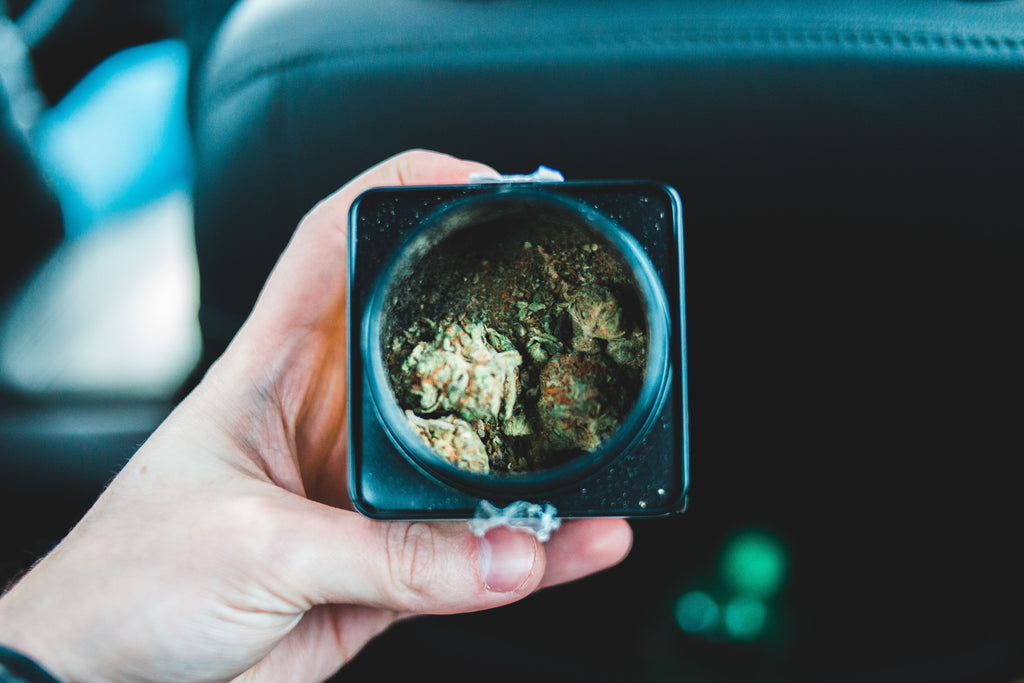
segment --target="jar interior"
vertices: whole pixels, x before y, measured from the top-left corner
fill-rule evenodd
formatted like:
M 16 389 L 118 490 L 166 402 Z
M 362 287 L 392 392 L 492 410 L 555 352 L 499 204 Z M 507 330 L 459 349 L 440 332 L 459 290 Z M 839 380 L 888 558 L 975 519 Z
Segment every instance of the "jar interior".
M 413 432 L 441 462 L 471 474 L 504 476 L 542 471 L 589 457 L 620 428 L 639 396 L 646 373 L 649 337 L 646 308 L 632 270 L 606 232 L 567 205 L 507 197 L 455 207 L 437 217 L 405 247 L 394 266 L 381 308 L 381 356 L 394 398 Z

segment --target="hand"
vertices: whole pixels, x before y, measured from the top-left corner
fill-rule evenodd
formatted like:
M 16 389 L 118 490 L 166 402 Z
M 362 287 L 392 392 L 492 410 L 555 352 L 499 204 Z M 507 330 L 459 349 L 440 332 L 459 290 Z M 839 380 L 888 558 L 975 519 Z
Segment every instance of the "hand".
M 31 656 L 64 681 L 205 681 L 224 680 L 309 681 L 325 679 L 355 655 L 367 641 L 403 615 L 455 613 L 492 608 L 518 600 L 539 588 L 575 579 L 618 563 L 629 550 L 632 535 L 624 520 L 580 520 L 564 524 L 545 546 L 523 533 L 500 528 L 477 540 L 463 523 L 374 522 L 352 511 L 346 492 L 346 230 L 349 206 L 360 192 L 374 186 L 460 183 L 486 166 L 424 151 L 401 153 L 366 172 L 321 203 L 304 218 L 268 280 L 249 319 L 201 383 L 146 442 L 66 539 L 0 600 L 0 641 Z

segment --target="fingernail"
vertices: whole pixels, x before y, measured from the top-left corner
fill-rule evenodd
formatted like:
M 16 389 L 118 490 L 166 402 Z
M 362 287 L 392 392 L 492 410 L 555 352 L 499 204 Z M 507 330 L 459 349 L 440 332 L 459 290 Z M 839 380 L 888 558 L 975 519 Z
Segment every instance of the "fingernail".
M 479 541 L 479 559 L 481 575 L 484 580 L 486 590 L 493 592 L 510 592 L 521 588 L 529 579 L 533 572 L 537 554 L 537 541 L 531 534 L 513 531 L 502 526 L 490 531 Z

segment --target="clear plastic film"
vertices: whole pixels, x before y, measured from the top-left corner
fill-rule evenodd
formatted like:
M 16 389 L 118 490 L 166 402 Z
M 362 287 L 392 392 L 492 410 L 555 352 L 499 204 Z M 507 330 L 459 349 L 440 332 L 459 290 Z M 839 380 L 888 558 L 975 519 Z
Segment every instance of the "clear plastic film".
M 469 180 L 470 184 L 501 183 L 544 182 L 564 182 L 564 176 L 558 171 L 542 165 L 537 168 L 537 170 L 530 174 L 520 175 L 492 175 L 480 173 L 474 173 L 469 176 Z
M 557 509 L 550 503 L 543 505 L 521 501 L 517 501 L 503 508 L 498 507 L 485 500 L 480 500 L 473 518 L 468 522 L 471 533 L 482 538 L 490 529 L 503 526 L 532 533 L 540 542 L 546 542 L 552 533 L 560 527 L 562 521 L 557 515 Z

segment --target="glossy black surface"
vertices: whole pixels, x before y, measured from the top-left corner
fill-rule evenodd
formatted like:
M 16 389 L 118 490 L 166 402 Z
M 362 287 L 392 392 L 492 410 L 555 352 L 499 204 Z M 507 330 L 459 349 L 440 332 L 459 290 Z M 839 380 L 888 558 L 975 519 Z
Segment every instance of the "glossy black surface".
M 360 196 L 352 212 L 350 271 L 350 463 L 352 499 L 359 509 L 372 516 L 393 519 L 428 518 L 470 518 L 480 497 L 502 506 L 518 499 L 553 504 L 562 516 L 660 516 L 683 508 L 688 480 L 688 424 L 686 416 L 685 328 L 682 262 L 682 214 L 675 192 L 653 182 L 600 182 L 521 185 L 514 187 L 495 185 L 436 188 L 403 188 L 372 190 Z M 407 455 L 394 434 L 402 415 L 392 407 L 391 423 L 384 417 L 385 409 L 374 396 L 374 381 L 378 396 L 391 396 L 386 379 L 370 373 L 368 324 L 374 324 L 374 294 L 393 259 L 409 246 L 406 239 L 430 224 L 431 217 L 463 199 L 492 196 L 507 202 L 511 192 L 521 201 L 545 202 L 548 194 L 577 201 L 613 222 L 608 229 L 625 229 L 650 262 L 668 301 L 669 333 L 666 346 L 669 356 L 664 378 L 664 403 L 654 403 L 648 415 L 636 416 L 651 425 L 637 443 L 626 443 L 621 455 L 609 451 L 610 461 L 592 474 L 580 474 L 558 484 L 544 485 L 542 472 L 535 487 L 526 487 L 513 479 L 489 484 L 490 491 L 478 491 L 432 473 Z

